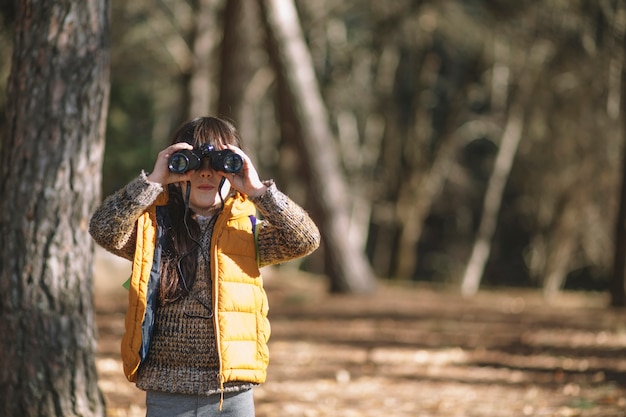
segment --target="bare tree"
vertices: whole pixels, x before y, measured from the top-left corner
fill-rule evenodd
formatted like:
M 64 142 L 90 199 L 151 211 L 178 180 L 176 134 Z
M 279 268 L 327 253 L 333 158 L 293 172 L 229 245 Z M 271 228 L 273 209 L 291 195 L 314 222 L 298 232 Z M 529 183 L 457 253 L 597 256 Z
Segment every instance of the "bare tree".
M 305 43 L 293 0 L 260 0 L 261 9 L 267 29 L 270 56 L 276 70 L 280 92 L 279 96 L 283 131 L 292 131 L 290 137 L 296 142 L 307 168 L 314 197 L 312 203 L 316 208 L 315 216 L 320 224 L 326 255 L 326 271 L 331 281 L 331 290 L 335 292 L 364 293 L 373 291 L 375 280 L 371 268 L 358 242 L 350 240 L 347 233 L 350 223 L 348 204 L 349 193 L 342 175 L 336 142 L 331 131 L 326 107 L 321 96 L 310 53 Z
M 538 42 L 530 50 L 526 63 L 526 67 L 519 79 L 518 94 L 514 99 L 509 110 L 498 153 L 484 198 L 482 213 L 474 245 L 462 279 L 461 288 L 462 295 L 473 296 L 478 290 L 491 250 L 492 239 L 495 232 L 505 187 L 508 178 L 510 174 L 519 144 L 522 138 L 525 115 L 538 76 L 551 49 L 549 44 Z
M 8 132 L 2 139 L 0 171 L 0 416 L 105 416 L 103 397 L 98 389 L 95 362 L 95 330 L 92 289 L 93 243 L 87 232 L 88 217 L 100 197 L 101 168 L 109 81 L 108 0 L 56 0 L 48 1 L 18 2 L 12 68 L 8 88 Z

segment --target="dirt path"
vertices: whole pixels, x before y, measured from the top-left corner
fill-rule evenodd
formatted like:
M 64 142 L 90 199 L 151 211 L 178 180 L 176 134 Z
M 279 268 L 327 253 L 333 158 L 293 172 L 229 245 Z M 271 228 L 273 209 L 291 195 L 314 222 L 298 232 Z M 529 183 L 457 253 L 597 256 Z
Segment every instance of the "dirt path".
M 255 390 L 257 417 L 380 417 L 452 417 L 587 416 L 626 417 L 626 323 L 623 311 L 607 310 L 603 295 L 566 294 L 551 306 L 545 306 L 538 294 L 527 292 L 482 292 L 470 302 L 453 293 L 417 287 L 381 286 L 375 297 L 335 297 L 325 294 L 323 281 L 317 277 L 281 270 L 267 272 L 266 281 L 271 306 L 272 338 L 270 344 L 271 360 L 268 382 Z M 119 344 L 124 324 L 125 292 L 119 287 L 128 265 L 116 266 L 110 258 L 103 258 L 98 272 L 96 305 L 99 330 L 98 367 L 110 417 L 144 416 L 144 394 L 124 379 L 119 360 Z

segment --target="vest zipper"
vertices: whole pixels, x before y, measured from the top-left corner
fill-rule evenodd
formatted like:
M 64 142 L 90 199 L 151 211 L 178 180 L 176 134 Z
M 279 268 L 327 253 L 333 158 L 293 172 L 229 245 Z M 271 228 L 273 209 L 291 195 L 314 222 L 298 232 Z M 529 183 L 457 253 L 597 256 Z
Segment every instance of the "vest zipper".
M 218 297 L 219 282 L 218 271 L 219 273 L 217 254 L 217 247 L 216 243 L 219 238 L 220 231 L 223 226 L 225 216 L 219 216 L 223 213 L 223 209 L 219 214 L 214 226 L 213 232 L 210 245 L 211 250 L 210 254 L 211 260 L 211 277 L 213 301 L 213 319 L 217 353 L 218 355 L 219 369 L 218 378 L 220 394 L 219 411 L 222 412 L 224 397 L 224 387 L 223 364 L 220 335 L 219 322 L 219 312 Z

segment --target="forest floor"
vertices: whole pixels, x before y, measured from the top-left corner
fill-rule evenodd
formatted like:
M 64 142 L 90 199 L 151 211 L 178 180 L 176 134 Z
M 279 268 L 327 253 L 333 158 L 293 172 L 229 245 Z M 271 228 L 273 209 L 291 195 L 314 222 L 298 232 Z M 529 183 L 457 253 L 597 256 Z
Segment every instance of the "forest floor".
M 380 284 L 375 295 L 355 297 L 328 295 L 323 278 L 281 268 L 266 271 L 265 280 L 270 303 L 271 334 L 270 349 L 271 358 L 267 383 L 255 389 L 257 417 L 481 417 L 537 416 L 626 417 L 626 310 L 608 310 L 606 294 L 564 293 L 548 306 L 538 292 L 514 290 L 481 291 L 474 299 L 463 299 L 455 291 L 418 285 Z M 97 364 L 101 389 L 105 397 L 109 417 L 137 417 L 145 415 L 144 394 L 124 379 L 119 354 L 119 343 L 123 332 L 126 291 L 121 288 L 127 266 L 100 252 L 96 268 L 96 313 L 99 334 Z

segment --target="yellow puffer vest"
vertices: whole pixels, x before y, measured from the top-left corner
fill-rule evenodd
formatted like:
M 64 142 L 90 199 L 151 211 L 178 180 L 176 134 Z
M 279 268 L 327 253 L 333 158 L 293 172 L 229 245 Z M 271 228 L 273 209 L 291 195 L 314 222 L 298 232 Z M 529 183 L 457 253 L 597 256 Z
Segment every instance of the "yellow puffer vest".
M 225 202 L 225 207 L 217 218 L 213 233 L 211 247 L 211 266 L 212 270 L 214 322 L 216 333 L 217 349 L 220 356 L 220 382 L 238 381 L 261 383 L 265 381 L 269 355 L 267 344 L 270 334 L 267 299 L 258 266 L 255 233 L 255 206 L 242 195 L 238 194 Z M 153 322 L 155 290 L 159 286 L 153 281 L 158 280 L 160 249 L 158 242 L 159 228 L 157 224 L 157 206 L 165 204 L 166 198 L 161 198 L 141 216 L 137 223 L 137 241 L 130 281 L 129 302 L 125 320 L 126 332 L 122 339 L 121 351 L 125 374 L 129 381 L 136 382 L 136 373 L 148 350 L 150 331 L 150 322 Z

